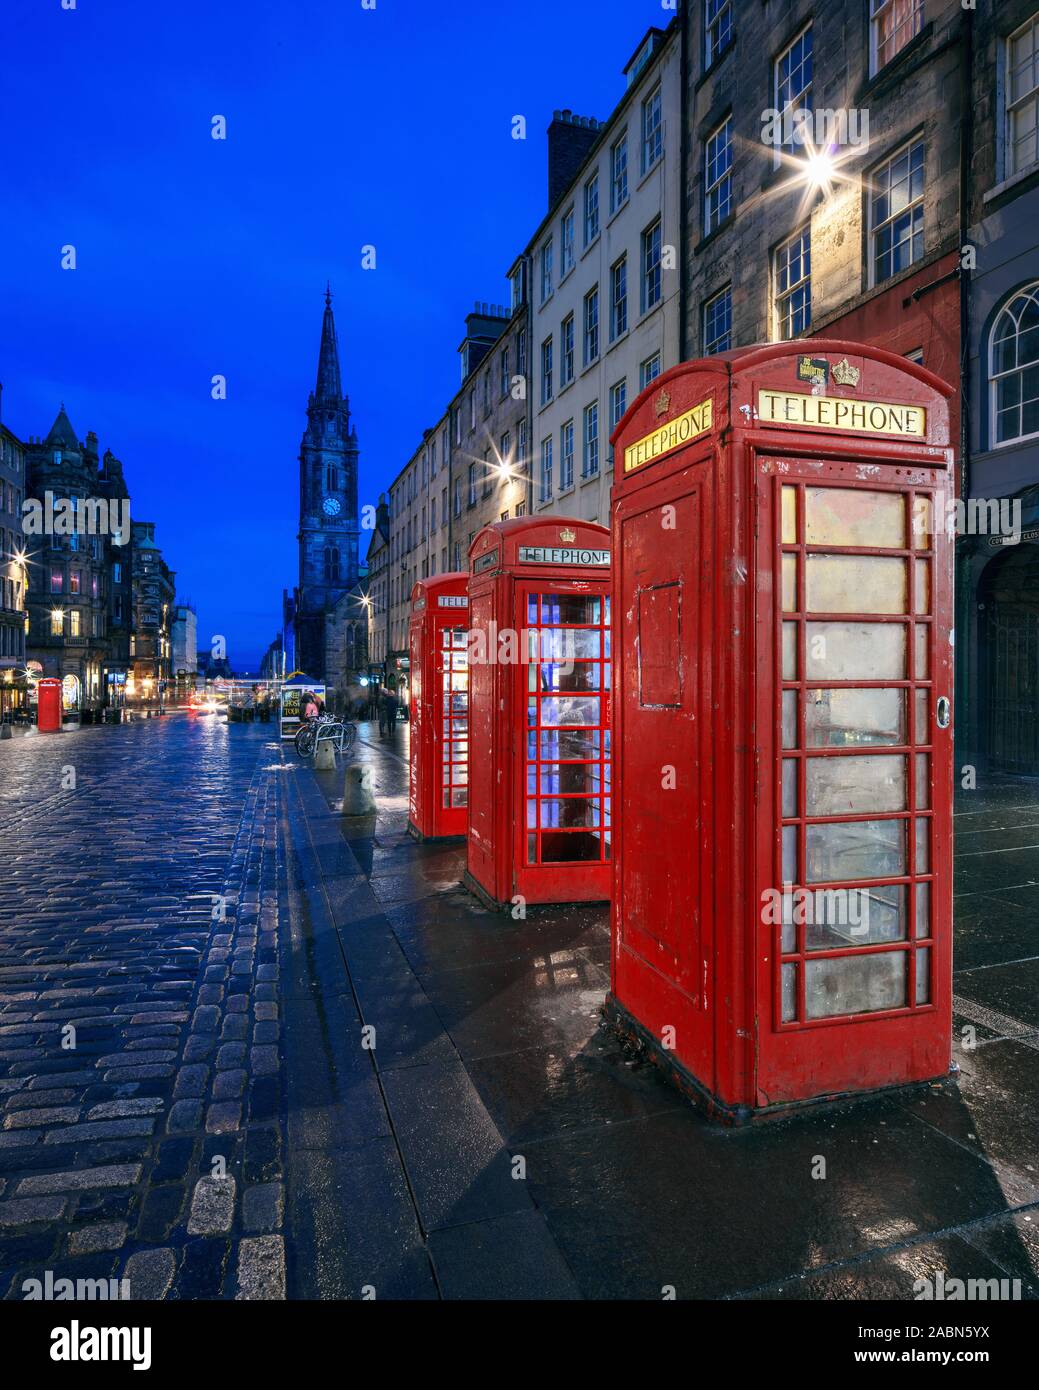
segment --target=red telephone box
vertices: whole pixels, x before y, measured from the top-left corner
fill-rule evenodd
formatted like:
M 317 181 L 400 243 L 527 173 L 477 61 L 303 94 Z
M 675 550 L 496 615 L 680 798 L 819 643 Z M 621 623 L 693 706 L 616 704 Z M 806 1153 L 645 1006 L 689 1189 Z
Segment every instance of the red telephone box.
M 62 724 L 62 681 L 56 678 L 42 678 L 37 683 L 37 726 L 40 731 L 60 731 Z
M 609 899 L 611 876 L 610 749 L 610 533 L 602 526 L 555 515 L 496 522 L 479 530 L 470 547 L 470 740 L 474 752 L 470 777 L 466 883 L 487 902 L 502 907 L 519 894 L 529 904 Z
M 945 524 L 953 485 L 947 402 L 953 388 L 923 369 L 881 349 L 818 339 L 729 352 L 674 368 L 640 394 L 613 434 L 617 473 L 612 502 L 618 816 L 612 922 L 611 1012 L 685 1088 L 730 1121 L 793 1103 L 940 1077 L 949 1071 L 951 1038 L 952 543 Z
M 452 572 L 417 582 L 413 587 L 410 626 L 411 716 L 410 755 L 409 830 L 417 838 L 459 836 L 466 834 L 468 769 L 468 682 L 467 659 L 468 615 L 468 573 Z

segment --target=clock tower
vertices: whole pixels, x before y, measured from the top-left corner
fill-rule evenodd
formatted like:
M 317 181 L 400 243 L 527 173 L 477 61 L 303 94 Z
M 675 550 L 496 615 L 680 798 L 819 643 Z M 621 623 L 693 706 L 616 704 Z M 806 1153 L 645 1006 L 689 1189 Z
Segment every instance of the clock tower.
M 359 451 L 356 433 L 351 423 L 348 398 L 342 392 L 338 349 L 330 289 L 326 291 L 316 385 L 308 400 L 307 425 L 300 448 L 299 545 L 299 581 L 294 603 L 295 660 L 298 667 L 314 678 L 325 677 L 325 617 L 358 582 L 359 522 L 357 472 Z

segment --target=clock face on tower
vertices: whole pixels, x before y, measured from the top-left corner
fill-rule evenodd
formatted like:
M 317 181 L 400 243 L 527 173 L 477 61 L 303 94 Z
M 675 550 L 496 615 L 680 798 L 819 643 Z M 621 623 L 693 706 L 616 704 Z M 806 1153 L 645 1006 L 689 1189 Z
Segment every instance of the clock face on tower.
M 341 510 L 341 504 L 339 500 L 333 497 L 325 497 L 322 504 L 322 508 L 325 514 L 330 517 L 337 516 Z

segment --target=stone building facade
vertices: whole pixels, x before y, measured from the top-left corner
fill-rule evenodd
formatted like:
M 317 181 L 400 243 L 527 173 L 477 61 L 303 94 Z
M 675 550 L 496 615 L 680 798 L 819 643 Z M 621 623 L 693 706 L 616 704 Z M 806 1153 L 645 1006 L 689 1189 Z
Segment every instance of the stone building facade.
M 676 18 L 666 30 L 650 29 L 625 67 L 626 91 L 606 122 L 557 111 L 549 128 L 549 210 L 511 275 L 529 297 L 531 330 L 532 508 L 608 524 L 613 471 L 609 434 L 642 388 L 681 359 L 682 289 L 682 51 L 680 23 Z
M 423 432 L 423 440 L 389 487 L 389 532 L 383 588 L 386 600 L 373 598 L 373 626 L 385 625 L 385 652 L 382 663 L 387 679 L 401 687 L 405 697 L 408 690 L 410 597 L 417 580 L 468 566 L 468 543 L 485 522 L 524 514 L 530 506 L 529 443 L 530 432 L 528 312 L 521 298 L 510 308 L 479 303 L 465 319 L 465 333 L 459 348 L 461 386 L 436 424 Z
M 22 505 L 25 487 L 25 448 L 18 438 L 0 421 L 0 719 L 27 703 L 25 631 L 26 621 L 26 576 L 25 545 L 22 529 Z
M 67 533 L 53 513 L 61 503 L 95 502 L 103 498 L 96 435 L 90 432 L 82 443 L 78 440 L 63 406 L 46 438 L 30 438 L 26 447 L 26 495 L 40 505 L 42 531 L 27 535 L 29 624 L 26 657 L 36 675 L 65 678 L 67 707 L 100 708 L 105 695 L 106 669 L 109 664 L 109 584 L 112 564 L 129 564 L 130 537 L 76 528 Z
M 965 242 L 970 251 L 968 335 L 964 382 L 968 424 L 965 474 L 968 518 L 986 522 L 960 538 L 957 580 L 957 728 L 961 763 L 995 771 L 1039 775 L 1039 232 L 1039 0 L 979 0 L 972 19 L 972 119 L 965 134 L 970 139 L 969 231 Z M 999 533 L 997 514 L 1004 528 L 1009 521 L 1011 535 Z
M 389 508 L 385 494 L 380 494 L 372 533 L 367 554 L 368 584 L 368 677 L 378 679 L 383 675 L 388 649 L 388 611 L 390 531 Z
M 726 5 L 699 1 L 686 6 L 688 86 L 686 103 L 685 316 L 683 357 L 693 358 L 734 347 L 818 333 L 874 343 L 917 360 L 955 384 L 959 367 L 960 115 L 963 108 L 963 10 L 956 0 L 844 0 L 823 4 L 810 0 L 734 0 Z
M 450 524 L 448 559 L 430 573 L 468 569 L 468 548 L 477 532 L 487 523 L 524 515 L 529 507 L 530 469 L 530 338 L 527 306 L 519 301 L 509 313 L 501 310 L 501 331 L 463 380 L 463 388 L 451 403 L 452 441 L 449 488 Z M 462 344 L 463 366 L 469 338 L 467 319 L 467 338 Z
M 169 569 L 155 540 L 155 524 L 148 521 L 133 521 L 132 526 L 132 582 L 133 628 L 130 640 L 130 672 L 127 684 L 127 698 L 133 703 L 149 707 L 162 705 L 171 693 L 172 619 L 175 596 L 175 573 Z

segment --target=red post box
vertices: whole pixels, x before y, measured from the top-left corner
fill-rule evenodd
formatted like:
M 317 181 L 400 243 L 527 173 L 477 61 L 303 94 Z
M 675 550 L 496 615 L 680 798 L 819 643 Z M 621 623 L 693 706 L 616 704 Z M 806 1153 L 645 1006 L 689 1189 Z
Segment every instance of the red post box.
M 468 617 L 468 573 L 452 572 L 417 582 L 413 587 L 410 626 L 411 717 L 410 752 L 409 830 L 417 839 L 465 835 L 468 773 L 468 682 L 467 659 Z
M 736 1121 L 789 1104 L 940 1077 L 949 1070 L 951 1039 L 952 544 L 946 524 L 953 487 L 946 383 L 887 351 L 841 341 L 811 340 L 731 352 L 675 367 L 642 392 L 613 433 L 617 473 L 612 502 L 616 754 L 619 807 L 612 919 L 611 1012 L 685 1088 L 715 1113 Z
M 42 678 L 37 683 L 37 727 L 41 732 L 60 731 L 62 724 L 62 681 L 56 678 Z
M 487 902 L 500 907 L 521 896 L 526 903 L 608 900 L 611 880 L 610 771 L 610 555 L 608 531 L 602 526 L 555 515 L 496 522 L 480 530 L 470 546 L 470 740 L 474 753 L 470 774 L 466 883 Z

